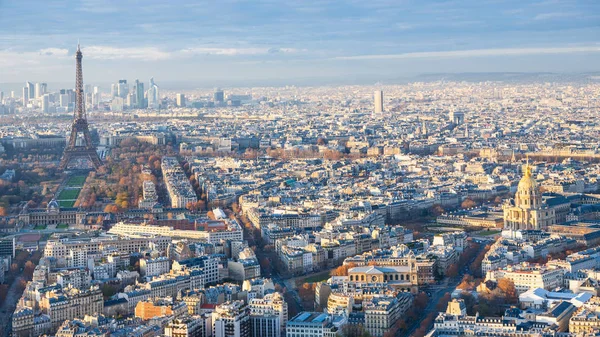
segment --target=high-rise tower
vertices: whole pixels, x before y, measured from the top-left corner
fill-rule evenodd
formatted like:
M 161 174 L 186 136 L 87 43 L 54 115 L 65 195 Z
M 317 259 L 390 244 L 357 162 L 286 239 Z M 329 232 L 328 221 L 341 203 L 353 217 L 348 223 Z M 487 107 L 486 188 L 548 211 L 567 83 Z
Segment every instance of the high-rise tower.
M 70 137 L 63 154 L 59 167 L 61 170 L 65 170 L 70 162 L 77 158 L 81 158 L 89 160 L 96 169 L 101 165 L 101 162 L 96 149 L 92 142 L 86 115 L 85 108 L 83 90 L 82 59 L 82 53 L 78 44 L 76 55 L 76 100 L 74 112 L 74 120 L 72 125 Z M 83 134 L 83 140 L 82 145 L 77 146 L 77 139 L 79 134 Z
M 377 113 L 381 113 L 384 111 L 383 104 L 383 91 L 375 91 L 374 94 L 374 112 Z

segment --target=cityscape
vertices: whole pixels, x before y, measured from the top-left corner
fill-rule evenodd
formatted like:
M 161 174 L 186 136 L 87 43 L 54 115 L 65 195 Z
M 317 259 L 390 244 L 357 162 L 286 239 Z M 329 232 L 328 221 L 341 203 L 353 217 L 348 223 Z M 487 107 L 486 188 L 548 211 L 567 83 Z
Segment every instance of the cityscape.
M 98 41 L 86 38 L 53 49 L 33 36 L 19 42 L 19 34 L 0 28 L 0 100 L 0 337 L 434 337 L 495 336 L 571 337 L 600 336 L 600 80 L 600 42 L 583 33 L 571 44 L 558 45 L 571 28 L 600 33 L 592 14 L 600 6 L 580 1 L 553 3 L 562 13 L 538 13 L 519 29 L 532 45 L 475 45 L 474 30 L 438 25 L 434 33 L 468 43 L 463 50 L 384 50 L 402 31 L 418 40 L 428 30 L 408 21 L 382 36 L 373 36 L 373 55 L 361 48 L 352 56 L 288 59 L 289 54 L 311 53 L 311 44 L 299 33 L 294 47 L 283 45 L 288 27 L 316 29 L 315 37 L 340 52 L 360 41 L 361 29 L 380 32 L 372 23 L 373 11 L 392 21 L 399 7 L 389 2 L 338 4 L 340 24 L 357 36 L 355 41 L 322 22 L 332 3 L 280 4 L 297 14 L 277 22 L 282 38 L 257 23 L 274 8 L 265 1 L 249 4 L 224 2 L 232 17 L 225 15 L 222 24 L 239 34 L 239 43 L 263 41 L 262 47 L 199 47 L 166 51 L 168 45 L 145 47 L 122 63 L 130 49 L 97 47 L 118 35 L 99 31 Z M 134 5 L 82 1 L 74 12 L 98 30 L 105 15 L 120 16 Z M 157 43 L 200 27 L 215 29 L 215 37 L 225 37 L 225 31 L 194 17 L 186 28 L 187 13 L 181 13 L 182 31 L 160 22 L 165 31 L 135 24 L 142 31 L 153 31 Z M 232 66 L 220 81 L 190 65 L 204 58 L 209 64 L 215 57 Z M 455 13 L 462 5 L 426 1 L 406 9 L 415 16 L 426 7 L 434 13 Z M 149 19 L 158 13 L 169 19 L 176 5 L 152 1 L 138 14 Z M 513 31 L 484 26 L 481 36 L 503 42 Z M 51 41 L 71 26 L 55 22 L 52 30 L 40 33 Z M 366 64 L 352 76 L 344 77 L 349 68 L 327 67 L 331 63 Z M 555 34 L 557 45 L 543 45 L 537 30 Z M 25 15 L 20 6 L 0 3 L 0 11 Z M 533 9 L 528 5 L 519 11 L 503 9 L 499 15 L 519 15 Z M 416 62 L 414 69 L 400 69 L 390 65 L 405 61 Z M 163 69 L 187 65 L 186 73 L 173 74 Z M 194 12 L 194 3 L 177 1 L 181 8 Z M 38 23 L 46 22 L 56 8 L 50 6 Z M 483 17 L 498 8 L 485 1 Z M 346 25 L 345 17 L 358 18 L 355 29 Z M 314 62 L 314 68 L 303 74 L 305 61 Z M 35 44 L 39 52 L 24 52 L 27 44 Z M 235 72 L 241 63 L 249 68 L 242 75 Z M 455 62 L 442 72 L 433 69 Z M 252 22 L 256 32 L 243 31 Z M 23 22 L 7 18 L 17 28 Z M 73 10 L 61 8 L 68 19 Z

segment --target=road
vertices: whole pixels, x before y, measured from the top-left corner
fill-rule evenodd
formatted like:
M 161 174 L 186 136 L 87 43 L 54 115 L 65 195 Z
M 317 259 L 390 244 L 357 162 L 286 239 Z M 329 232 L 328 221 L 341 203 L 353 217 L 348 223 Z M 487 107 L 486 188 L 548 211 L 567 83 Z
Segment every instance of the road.
M 407 327 L 407 329 L 398 331 L 397 336 L 402 337 L 407 337 L 412 336 L 421 323 L 427 316 L 430 312 L 437 312 L 436 308 L 437 304 L 446 292 L 451 293 L 453 292 L 461 281 L 464 273 L 461 274 L 453 278 L 445 278 L 441 285 L 436 285 L 429 287 L 429 291 L 432 295 L 428 304 L 420 318 Z M 478 251 L 466 264 L 466 266 L 470 266 L 474 261 L 477 255 L 485 248 L 485 244 L 481 243 Z
M 446 278 L 441 286 L 430 287 L 429 290 L 432 295 L 424 312 L 419 319 L 415 321 L 404 330 L 399 330 L 397 336 L 406 337 L 411 336 L 420 325 L 422 321 L 426 318 L 429 313 L 433 312 L 437 312 L 436 306 L 441 299 L 447 292 L 452 293 L 456 289 L 462 278 L 458 276 L 453 278 Z
M 0 331 L 2 332 L 1 336 L 5 337 L 10 336 L 11 331 L 12 327 L 12 315 L 16 307 L 17 303 L 21 296 L 22 292 L 19 288 L 19 282 L 23 279 L 20 276 L 15 278 L 8 291 L 6 299 L 0 306 L 0 325 L 5 328 Z

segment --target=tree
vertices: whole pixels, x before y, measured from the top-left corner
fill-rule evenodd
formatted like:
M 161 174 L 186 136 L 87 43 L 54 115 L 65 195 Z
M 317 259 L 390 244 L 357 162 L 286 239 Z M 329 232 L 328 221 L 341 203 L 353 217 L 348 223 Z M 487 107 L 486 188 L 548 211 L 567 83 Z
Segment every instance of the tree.
M 429 301 L 429 297 L 423 292 L 419 292 L 415 298 L 413 304 L 416 310 L 421 311 L 425 310 Z
M 466 311 L 467 309 L 467 315 L 474 315 L 475 313 L 475 309 L 474 311 L 476 301 L 474 297 L 471 293 L 462 291 L 460 295 L 460 298 L 464 300 Z
M 438 205 L 433 205 L 431 209 L 431 213 L 435 216 L 438 216 L 446 212 L 444 208 L 441 205 L 437 204 Z
M 478 204 L 470 198 L 466 198 L 461 204 L 461 208 L 465 209 L 469 209 L 474 207 Z
M 0 207 L 0 216 L 5 216 L 7 215 L 7 211 L 5 207 L 1 206 Z
M 475 286 L 474 285 L 474 280 L 472 276 L 468 274 L 465 274 L 461 282 L 457 287 L 457 289 L 466 290 L 473 290 Z
M 510 303 L 516 303 L 518 300 L 517 292 L 513 281 L 509 279 L 505 278 L 502 278 L 498 280 L 498 289 L 500 289 L 504 294 L 507 302 Z
M 458 268 L 457 264 L 453 263 L 448 268 L 446 272 L 446 275 L 449 277 L 453 277 L 457 276 L 458 272 Z
M 333 276 L 348 276 L 348 270 L 357 266 L 353 263 L 348 263 L 350 264 L 345 264 L 334 269 L 330 272 L 330 275 Z
M 36 266 L 32 261 L 27 261 L 24 268 L 23 275 L 26 280 L 31 281 L 33 276 L 34 271 Z
M 443 297 L 439 300 L 436 306 L 436 310 L 439 312 L 441 311 L 445 311 L 447 307 L 448 303 L 451 299 L 451 294 L 448 292 L 446 292 Z
M 362 324 L 347 324 L 343 325 L 341 330 L 342 334 L 342 336 L 347 337 L 371 337 L 370 333 L 366 330 Z

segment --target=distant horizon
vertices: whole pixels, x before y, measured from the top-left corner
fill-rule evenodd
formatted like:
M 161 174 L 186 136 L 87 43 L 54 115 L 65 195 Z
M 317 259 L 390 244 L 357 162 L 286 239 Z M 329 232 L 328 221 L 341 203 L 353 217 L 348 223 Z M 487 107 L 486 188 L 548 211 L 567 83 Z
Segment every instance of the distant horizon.
M 283 87 L 287 86 L 306 87 L 331 87 L 351 85 L 366 86 L 380 86 L 399 85 L 422 82 L 428 83 L 443 80 L 450 82 L 483 82 L 488 81 L 493 82 L 520 83 L 549 82 L 568 83 L 588 81 L 600 81 L 600 71 L 591 71 L 587 72 L 467 72 L 445 73 L 425 73 L 376 79 L 367 77 L 346 79 L 320 77 L 314 78 L 300 78 L 284 80 L 273 80 L 247 79 L 244 84 L 225 80 L 210 82 L 199 80 L 163 80 L 155 77 L 156 83 L 164 90 L 208 90 L 217 88 L 228 89 L 242 89 L 264 87 Z M 34 83 L 47 83 L 49 91 L 72 88 L 76 82 L 59 81 L 55 82 L 49 81 L 36 81 L 29 79 L 22 82 L 0 82 L 0 91 L 6 92 L 21 90 L 26 81 Z M 110 85 L 121 79 L 127 80 L 129 85 L 133 84 L 136 79 L 147 85 L 151 76 L 147 78 L 119 78 L 111 82 L 107 81 L 93 82 L 86 81 L 83 83 L 100 87 L 102 92 L 110 92 Z

